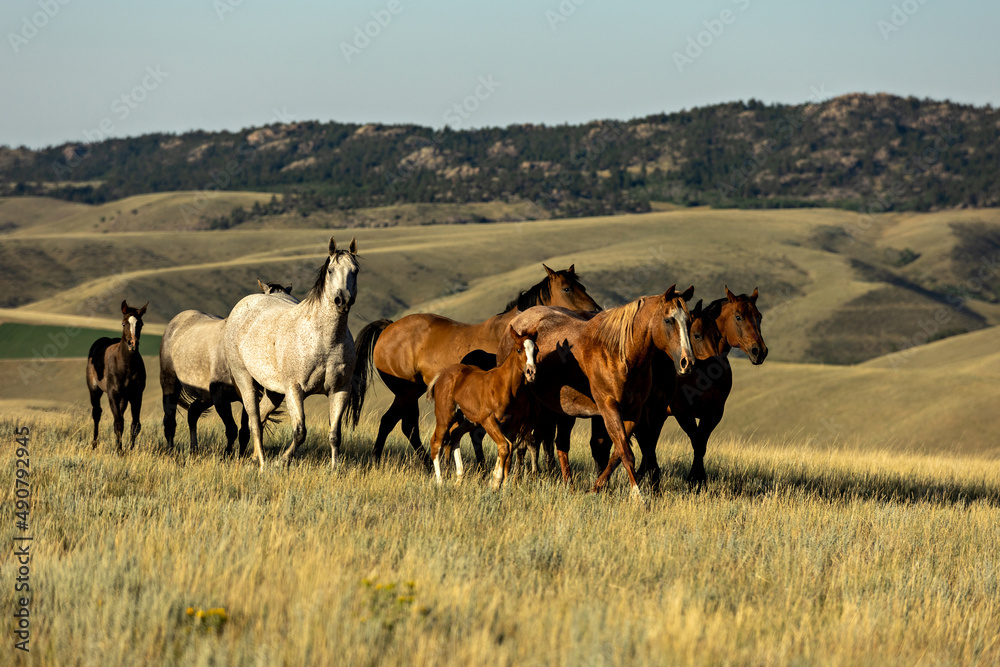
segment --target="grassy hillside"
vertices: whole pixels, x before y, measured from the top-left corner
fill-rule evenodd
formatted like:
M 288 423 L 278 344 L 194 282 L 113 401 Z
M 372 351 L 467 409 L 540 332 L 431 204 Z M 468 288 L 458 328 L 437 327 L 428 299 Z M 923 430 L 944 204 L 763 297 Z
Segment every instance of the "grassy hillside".
M 515 481 L 502 493 L 491 492 L 480 478 L 439 486 L 399 456 L 403 444 L 395 438 L 385 464 L 374 468 L 367 459 L 372 432 L 348 444 L 343 469 L 331 473 L 321 433 L 310 435 L 308 452 L 288 470 L 258 470 L 209 456 L 183 457 L 156 451 L 157 427 L 144 430 L 139 449 L 123 457 L 82 446 L 76 420 L 51 418 L 16 422 L 30 427 L 32 635 L 26 663 L 182 663 L 517 664 L 876 664 L 885 662 L 994 665 L 1000 658 L 997 545 L 1000 540 L 1000 463 L 979 460 L 775 449 L 766 442 L 721 442 L 715 446 L 715 482 L 706 493 L 691 493 L 675 474 L 686 465 L 686 446 L 673 443 L 661 457 L 670 472 L 665 490 L 644 509 L 623 493 L 621 472 L 602 497 L 569 492 L 546 480 Z M 14 483 L 6 483 L 0 504 L 0 536 L 9 544 L 15 533 Z M 571 464 L 581 477 L 590 471 L 578 441 Z M 0 467 L 13 472 L 15 446 L 0 448 Z M 0 436 L 12 443 L 15 421 L 2 420 Z M 0 605 L 15 608 L 13 586 L 2 589 Z
M 92 343 L 99 338 L 104 337 L 121 338 L 121 330 L 82 329 L 74 327 L 62 327 L 5 322 L 0 324 L 0 359 L 31 359 L 37 356 L 48 357 L 86 357 Z M 159 352 L 160 337 L 144 332 L 140 339 L 139 350 L 141 354 L 155 357 Z

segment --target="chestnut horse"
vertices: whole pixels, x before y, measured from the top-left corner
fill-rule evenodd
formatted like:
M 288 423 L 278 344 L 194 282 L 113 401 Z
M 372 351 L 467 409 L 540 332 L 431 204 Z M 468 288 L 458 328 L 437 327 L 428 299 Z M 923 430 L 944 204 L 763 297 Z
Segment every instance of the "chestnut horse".
M 692 374 L 675 380 L 673 370 L 665 359 L 654 360 L 654 389 L 650 395 L 646 411 L 635 429 L 635 435 L 643 457 L 639 473 L 640 477 L 649 472 L 654 490 L 658 487 L 660 472 L 656 456 L 656 447 L 663 425 L 671 414 L 691 440 L 694 460 L 687 480 L 700 485 L 707 480 L 704 464 L 704 457 L 710 436 L 721 420 L 732 385 L 732 371 L 727 357 L 731 347 L 737 347 L 747 354 L 752 364 L 761 365 L 769 352 L 761 334 L 761 315 L 756 306 L 759 291 L 755 288 L 751 295 L 735 295 L 725 287 L 726 297 L 712 302 L 695 319 L 692 326 L 693 343 L 697 359 Z
M 478 324 L 464 324 L 436 314 L 412 314 L 394 322 L 384 319 L 370 323 L 359 332 L 357 339 L 359 363 L 355 366 L 354 387 L 348 407 L 348 417 L 356 428 L 373 367 L 394 396 L 393 402 L 381 418 L 373 452 L 376 461 L 380 459 L 387 436 L 399 421 L 413 449 L 430 469 L 431 461 L 421 443 L 419 431 L 419 397 L 425 393 L 429 381 L 450 365 L 466 361 L 486 369 L 496 366 L 497 347 L 510 322 L 519 312 L 536 305 L 556 306 L 584 312 L 601 311 L 577 277 L 574 264 L 564 271 L 554 271 L 544 265 L 546 278 L 510 302 L 502 312 Z M 473 438 L 477 461 L 483 462 L 481 438 Z
M 629 439 L 650 391 L 651 381 L 650 361 L 655 350 L 663 350 L 674 360 L 675 372 L 681 376 L 690 373 L 694 360 L 689 335 L 690 315 L 686 303 L 692 296 L 694 287 L 678 294 L 672 285 L 663 295 L 640 298 L 623 306 L 602 312 L 588 320 L 559 309 L 539 307 L 530 309 L 513 319 L 512 324 L 518 330 L 537 330 L 539 351 L 538 376 L 532 387 L 532 392 L 545 408 L 557 414 L 572 417 L 602 417 L 618 456 L 624 463 L 634 495 L 639 493 L 634 470 L 634 459 Z M 595 482 L 593 492 L 603 489 L 614 468 L 611 460 Z M 558 451 L 564 480 L 569 481 L 568 448 Z M 506 351 L 502 344 L 498 356 Z
M 441 484 L 441 451 L 444 450 L 444 461 L 463 434 L 469 432 L 477 425 L 483 427 L 498 446 L 498 457 L 493 476 L 493 488 L 499 489 L 509 474 L 509 458 L 512 448 L 510 437 L 516 438 L 523 426 L 529 409 L 529 399 L 526 385 L 534 381 L 536 373 L 536 332 L 519 333 L 510 326 L 511 351 L 500 365 L 488 371 L 466 364 L 455 364 L 448 367 L 430 382 L 426 398 L 434 402 L 436 426 L 431 442 L 431 455 L 437 480 Z M 457 474 L 461 476 L 463 471 L 460 448 L 454 447 Z
M 106 391 L 113 419 L 117 451 L 121 452 L 125 409 L 130 406 L 132 419 L 130 438 L 130 448 L 134 448 L 136 438 L 141 429 L 140 414 L 146 379 L 145 367 L 138 349 L 143 324 L 142 320 L 149 303 L 138 309 L 130 307 L 124 299 L 121 305 L 123 317 L 123 331 L 120 339 L 103 337 L 93 343 L 88 353 L 86 379 L 91 401 L 94 426 L 92 449 L 98 446 L 99 424 L 102 412 L 101 397 Z

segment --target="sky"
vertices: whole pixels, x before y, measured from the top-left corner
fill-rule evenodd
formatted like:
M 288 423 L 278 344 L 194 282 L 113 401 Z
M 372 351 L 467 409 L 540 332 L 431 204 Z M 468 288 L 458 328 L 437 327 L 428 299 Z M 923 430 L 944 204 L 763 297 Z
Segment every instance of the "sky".
M 306 0 L 4 0 L 0 6 L 0 145 L 33 147 L 157 132 L 238 129 L 280 121 L 319 121 L 409 123 L 458 129 L 526 123 L 578 123 L 596 119 L 624 119 L 755 97 L 766 102 L 803 103 L 854 92 L 883 93 L 1000 106 L 1000 3 L 996 0 L 633 0 L 360 0 L 349 2 Z

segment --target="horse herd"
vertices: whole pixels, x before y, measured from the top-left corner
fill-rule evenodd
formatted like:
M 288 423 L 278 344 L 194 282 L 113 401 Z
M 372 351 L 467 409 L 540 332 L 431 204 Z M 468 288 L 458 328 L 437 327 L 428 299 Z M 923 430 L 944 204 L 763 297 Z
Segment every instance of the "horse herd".
M 181 312 L 167 324 L 159 350 L 166 445 L 173 448 L 178 405 L 187 411 L 192 452 L 197 448 L 197 421 L 212 406 L 225 423 L 228 456 L 238 439 L 242 456 L 252 440 L 257 461 L 263 470 L 262 427 L 283 404 L 292 422 L 293 436 L 280 458 L 287 464 L 306 437 L 304 397 L 317 393 L 328 396 L 332 465 L 337 466 L 344 416 L 356 428 L 375 370 L 394 398 L 380 420 L 373 453 L 379 460 L 388 435 L 398 423 L 425 467 L 441 482 L 443 466 L 453 454 L 457 476 L 464 473 L 458 440 L 469 432 L 478 465 L 483 465 L 482 435 L 488 434 L 498 447 L 492 486 L 500 488 L 509 475 L 512 455 L 530 454 L 531 469 L 537 471 L 539 449 L 556 462 L 566 483 L 572 478 L 568 458 L 571 431 L 577 418 L 591 418 L 591 452 L 599 473 L 592 490 L 601 490 L 619 464 L 624 466 L 634 495 L 646 475 L 655 489 L 660 478 L 655 446 L 666 419 L 672 415 L 690 438 L 694 453 L 689 481 L 700 484 L 706 480 L 704 457 L 709 437 L 721 419 L 733 383 L 728 351 L 739 347 L 756 366 L 766 358 L 757 293 L 736 295 L 726 288 L 724 297 L 689 308 L 695 287 L 644 297 L 605 311 L 588 295 L 573 267 L 557 272 L 544 265 L 547 277 L 512 300 L 502 312 L 478 324 L 464 324 L 433 313 L 371 322 L 353 338 L 346 322 L 357 295 L 358 256 L 356 239 L 341 250 L 331 237 L 328 255 L 310 291 L 300 303 L 281 285 L 259 283 L 261 291 L 241 299 L 226 319 L 192 310 Z M 86 365 L 94 425 L 93 447 L 97 448 L 102 394 L 108 393 L 117 447 L 121 452 L 126 408 L 132 407 L 131 447 L 138 435 L 145 370 L 138 347 L 146 305 L 137 309 L 122 301 L 122 339 L 101 338 L 92 345 Z M 428 454 L 419 435 L 419 399 L 432 400 L 436 424 Z M 242 428 L 237 428 L 230 406 L 234 400 L 244 404 Z M 630 441 L 634 436 L 643 456 L 638 470 Z

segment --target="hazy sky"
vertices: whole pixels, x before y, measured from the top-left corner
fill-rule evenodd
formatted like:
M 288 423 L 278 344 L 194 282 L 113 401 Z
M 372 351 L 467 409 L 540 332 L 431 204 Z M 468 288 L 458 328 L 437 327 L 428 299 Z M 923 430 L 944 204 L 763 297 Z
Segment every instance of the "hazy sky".
M 747 98 L 796 103 L 858 91 L 941 98 L 976 104 L 1000 104 L 1000 0 L 633 0 L 477 0 L 359 0 L 351 3 L 313 0 L 4 0 L 0 5 L 0 144 L 38 146 L 100 137 L 106 130 L 113 136 L 196 129 L 238 129 L 279 119 L 400 123 L 463 128 L 526 122 L 554 124 L 604 118 L 625 118 Z

